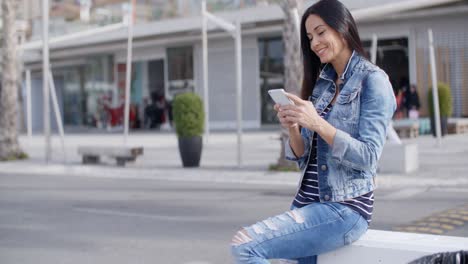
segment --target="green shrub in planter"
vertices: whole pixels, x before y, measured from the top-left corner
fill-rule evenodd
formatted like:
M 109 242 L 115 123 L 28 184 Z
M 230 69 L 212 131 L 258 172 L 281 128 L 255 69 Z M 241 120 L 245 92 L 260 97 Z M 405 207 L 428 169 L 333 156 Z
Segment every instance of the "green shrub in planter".
M 448 118 L 452 115 L 453 107 L 452 98 L 450 88 L 447 84 L 439 83 L 437 89 L 438 93 L 439 105 L 440 117 L 441 131 L 441 135 L 443 136 L 448 133 Z M 436 136 L 434 110 L 432 87 L 429 88 L 428 95 L 428 106 L 431 122 L 431 128 L 433 136 Z
M 203 135 L 205 118 L 204 112 L 203 103 L 201 99 L 197 94 L 193 93 L 184 93 L 176 96 L 173 102 L 173 114 L 175 127 L 178 137 L 184 137 L 199 136 Z
M 452 115 L 453 109 L 452 98 L 450 88 L 447 84 L 443 83 L 439 83 L 438 86 L 438 94 L 439 100 L 440 116 L 443 117 L 449 117 Z M 432 88 L 431 86 L 428 92 L 428 101 L 429 105 L 428 105 L 430 116 L 434 115 L 433 98 Z
M 200 162 L 202 147 L 202 136 L 204 129 L 204 124 L 205 120 L 203 103 L 200 97 L 194 93 L 184 93 L 176 96 L 173 102 L 173 113 L 175 128 L 178 139 L 179 150 L 184 168 L 185 167 L 198 167 Z

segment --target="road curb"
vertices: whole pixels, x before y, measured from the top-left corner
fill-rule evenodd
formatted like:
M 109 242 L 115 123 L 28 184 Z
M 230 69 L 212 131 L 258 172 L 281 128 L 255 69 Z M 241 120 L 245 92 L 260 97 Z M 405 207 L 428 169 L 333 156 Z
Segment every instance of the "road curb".
M 20 161 L 0 163 L 0 173 L 27 175 L 50 175 L 59 176 L 64 175 L 78 177 L 92 177 L 122 179 L 144 179 L 176 181 L 214 182 L 227 183 L 252 184 L 263 184 L 296 186 L 300 177 L 300 173 L 296 172 L 276 172 L 257 170 L 225 168 L 211 168 L 207 167 L 184 169 L 186 168 L 158 168 L 126 167 L 122 168 L 106 166 L 96 166 L 52 164 L 48 164 Z M 456 177 L 449 179 L 410 177 L 406 175 L 388 174 L 379 174 L 376 179 L 378 188 L 386 189 L 400 187 L 453 187 L 463 185 L 468 185 L 468 179 L 464 177 Z

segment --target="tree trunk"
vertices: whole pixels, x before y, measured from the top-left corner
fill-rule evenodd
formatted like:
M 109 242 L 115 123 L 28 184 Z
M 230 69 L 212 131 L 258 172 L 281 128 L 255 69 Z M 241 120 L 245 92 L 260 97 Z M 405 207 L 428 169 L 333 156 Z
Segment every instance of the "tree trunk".
M 15 23 L 16 17 L 16 0 L 3 0 L 1 4 L 2 12 L 3 27 L 2 60 L 2 88 L 0 92 L 0 160 L 13 159 L 19 158 L 22 153 L 20 149 L 18 141 L 17 120 L 18 79 L 17 72 L 17 36 Z
M 17 53 L 18 57 L 17 62 L 18 63 L 17 68 L 18 75 L 17 82 L 18 105 L 17 108 L 18 114 L 18 118 L 19 122 L 17 127 L 19 132 L 26 132 L 26 128 L 24 124 L 26 119 L 25 120 L 25 115 L 23 105 L 24 105 L 23 98 L 22 85 L 23 75 L 22 77 L 23 69 L 23 65 L 21 55 Z
M 297 8 L 300 0 L 281 0 L 279 3 L 284 13 L 283 35 L 284 53 L 284 87 L 285 91 L 298 95 L 302 84 L 302 73 L 303 69 L 301 55 L 299 35 L 294 16 L 292 16 L 292 9 Z M 295 164 L 285 159 L 284 146 L 288 139 L 289 135 L 287 129 L 282 128 L 280 137 L 281 139 L 281 147 L 280 156 L 277 162 L 278 167 L 293 167 Z

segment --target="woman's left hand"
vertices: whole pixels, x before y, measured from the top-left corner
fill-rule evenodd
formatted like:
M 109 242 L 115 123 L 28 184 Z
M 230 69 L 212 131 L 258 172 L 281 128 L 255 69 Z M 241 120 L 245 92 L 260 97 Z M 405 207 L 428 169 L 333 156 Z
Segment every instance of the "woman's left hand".
M 286 120 L 292 123 L 296 123 L 303 127 L 304 127 L 310 130 L 316 131 L 321 125 L 322 120 L 316 110 L 314 106 L 310 101 L 302 99 L 295 95 L 290 93 L 286 93 L 289 99 L 291 99 L 294 103 L 294 105 L 285 105 L 281 106 L 281 114 L 285 116 Z

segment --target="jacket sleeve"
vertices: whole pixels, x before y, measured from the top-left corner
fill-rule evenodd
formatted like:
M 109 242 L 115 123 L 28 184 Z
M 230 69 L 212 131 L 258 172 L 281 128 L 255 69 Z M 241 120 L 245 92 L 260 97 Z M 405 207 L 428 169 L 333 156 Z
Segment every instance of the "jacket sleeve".
M 377 168 L 378 162 L 382 152 L 386 137 L 388 126 L 396 109 L 396 102 L 392 87 L 387 75 L 382 71 L 377 71 L 369 74 L 363 85 L 363 90 L 361 91 L 360 112 L 358 128 L 358 137 L 354 138 L 344 131 L 337 129 L 331 149 L 331 159 L 347 167 L 359 170 L 373 170 Z
M 285 156 L 287 160 L 295 161 L 297 162 L 300 169 L 303 169 L 304 166 L 307 161 L 307 159 L 310 149 L 310 139 L 307 132 L 305 128 L 301 128 L 301 136 L 303 141 L 304 147 L 304 154 L 299 157 L 296 156 L 292 149 L 290 145 L 290 140 L 288 139 L 285 143 Z

